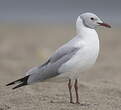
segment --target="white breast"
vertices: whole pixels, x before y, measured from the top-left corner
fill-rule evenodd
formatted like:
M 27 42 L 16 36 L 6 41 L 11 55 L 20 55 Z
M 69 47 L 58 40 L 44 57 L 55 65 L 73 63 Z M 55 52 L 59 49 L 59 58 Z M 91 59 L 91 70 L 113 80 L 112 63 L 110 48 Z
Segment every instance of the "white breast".
M 85 36 L 87 37 L 83 37 L 80 41 L 80 44 L 78 40 L 78 48 L 79 46 L 82 47 L 79 51 L 67 62 L 60 67 L 59 71 L 62 72 L 74 72 L 79 71 L 81 72 L 87 70 L 89 68 L 95 63 L 98 56 L 99 50 L 99 41 L 98 36 L 95 30 L 94 31 L 94 32 L 87 33 L 90 34 Z M 82 41 L 83 43 L 83 48 L 82 45 Z

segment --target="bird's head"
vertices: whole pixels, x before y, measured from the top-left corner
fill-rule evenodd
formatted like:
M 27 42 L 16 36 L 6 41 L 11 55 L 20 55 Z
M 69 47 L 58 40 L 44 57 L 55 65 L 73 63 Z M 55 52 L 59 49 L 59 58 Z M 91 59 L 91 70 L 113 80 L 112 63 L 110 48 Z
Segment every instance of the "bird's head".
M 103 22 L 99 17 L 92 13 L 84 13 L 80 15 L 77 20 L 78 25 L 82 25 L 82 24 L 87 27 L 90 28 L 94 29 L 94 28 L 98 26 L 102 26 L 110 28 L 112 27 L 108 24 Z

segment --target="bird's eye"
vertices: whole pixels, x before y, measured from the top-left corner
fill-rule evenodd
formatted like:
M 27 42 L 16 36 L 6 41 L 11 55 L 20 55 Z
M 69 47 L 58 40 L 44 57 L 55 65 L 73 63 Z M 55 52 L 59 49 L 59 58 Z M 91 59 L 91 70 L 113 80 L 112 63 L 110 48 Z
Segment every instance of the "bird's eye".
M 89 19 L 94 20 L 94 18 L 92 17 Z

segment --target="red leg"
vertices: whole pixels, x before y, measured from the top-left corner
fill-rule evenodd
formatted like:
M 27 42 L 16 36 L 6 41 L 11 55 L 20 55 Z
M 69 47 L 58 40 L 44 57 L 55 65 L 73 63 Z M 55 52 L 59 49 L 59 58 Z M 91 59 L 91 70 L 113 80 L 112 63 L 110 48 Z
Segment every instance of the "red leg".
M 76 103 L 79 104 L 79 100 L 78 89 L 78 81 L 79 80 L 75 79 L 75 83 L 74 86 L 76 94 Z
M 68 85 L 70 97 L 70 103 L 75 103 L 73 101 L 71 89 L 72 89 L 71 79 L 69 79 Z

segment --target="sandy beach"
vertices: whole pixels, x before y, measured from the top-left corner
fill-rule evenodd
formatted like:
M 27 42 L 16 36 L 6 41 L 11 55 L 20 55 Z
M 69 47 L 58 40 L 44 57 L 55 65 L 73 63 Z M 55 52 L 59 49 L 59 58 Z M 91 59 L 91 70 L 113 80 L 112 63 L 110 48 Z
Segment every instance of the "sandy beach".
M 80 104 L 69 104 L 69 97 L 67 85 L 67 82 L 60 83 L 54 82 L 49 83 L 47 82 L 39 83 L 27 86 L 19 89 L 14 90 L 10 89 L 13 88 L 4 86 L 8 83 L 24 76 L 26 71 L 32 67 L 42 64 L 57 48 L 72 38 L 76 34 L 74 25 L 59 25 L 57 24 L 53 25 L 49 24 L 47 25 L 43 24 L 33 25 L 11 24 L 1 24 L 0 29 L 0 110 L 121 110 L 121 28 L 115 26 L 110 29 L 104 28 L 99 28 L 97 29 L 100 39 L 101 50 L 97 62 L 92 69 L 88 70 L 83 73 L 80 73 L 79 86 L 79 90 Z M 75 97 L 75 94 L 72 95 Z

